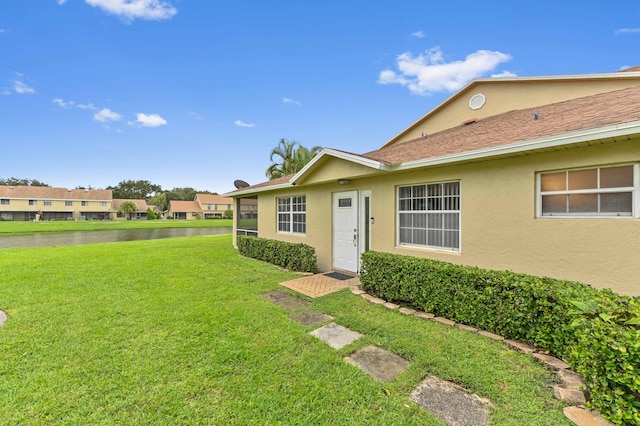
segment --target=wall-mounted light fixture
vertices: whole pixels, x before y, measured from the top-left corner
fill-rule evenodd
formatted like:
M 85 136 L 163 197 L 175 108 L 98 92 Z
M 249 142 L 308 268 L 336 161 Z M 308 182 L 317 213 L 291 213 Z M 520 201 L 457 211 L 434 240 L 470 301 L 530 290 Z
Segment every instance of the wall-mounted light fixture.
M 337 181 L 339 185 L 347 185 L 351 182 L 350 181 L 349 179 L 338 179 L 338 181 Z

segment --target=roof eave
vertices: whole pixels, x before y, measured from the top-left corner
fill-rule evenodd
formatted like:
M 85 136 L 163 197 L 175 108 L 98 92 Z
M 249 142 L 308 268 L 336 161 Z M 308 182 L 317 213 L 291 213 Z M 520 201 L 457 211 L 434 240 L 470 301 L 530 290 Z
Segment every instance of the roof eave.
M 505 145 L 458 153 L 425 159 L 410 161 L 399 164 L 392 169 L 395 171 L 406 170 L 471 161 L 520 153 L 563 146 L 597 140 L 640 134 L 640 120 L 624 123 L 576 132 L 572 132 L 558 135 L 517 142 Z
M 223 196 L 231 198 L 235 198 L 239 196 L 247 195 L 251 195 L 257 193 L 271 191 L 288 188 L 295 186 L 290 181 L 285 183 L 274 185 L 265 186 L 261 187 L 243 190 L 238 190 L 231 192 L 223 194 Z

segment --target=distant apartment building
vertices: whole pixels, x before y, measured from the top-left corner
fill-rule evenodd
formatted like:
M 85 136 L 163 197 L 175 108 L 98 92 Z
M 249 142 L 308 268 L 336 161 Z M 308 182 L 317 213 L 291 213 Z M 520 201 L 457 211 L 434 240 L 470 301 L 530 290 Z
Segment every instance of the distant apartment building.
M 0 221 L 69 220 L 102 220 L 123 219 L 148 220 L 148 208 L 154 210 L 154 206 L 149 206 L 145 199 L 113 199 L 111 190 L 83 189 L 73 189 L 32 186 L 0 186 Z M 171 201 L 167 217 L 184 220 L 203 219 L 219 219 L 224 218 L 225 212 L 233 209 L 233 199 L 213 194 L 196 194 L 194 201 Z M 136 206 L 136 211 L 126 214 L 119 213 L 120 206 L 125 202 L 133 202 Z
M 233 210 L 233 199 L 215 194 L 196 194 L 194 201 L 186 201 L 174 200 L 170 201 L 168 216 L 174 219 L 184 220 L 203 219 L 220 219 L 224 218 L 224 213 L 229 210 Z
M 0 186 L 0 220 L 5 221 L 61 220 L 109 220 L 113 211 L 112 190 L 80 189 L 73 189 L 32 186 Z

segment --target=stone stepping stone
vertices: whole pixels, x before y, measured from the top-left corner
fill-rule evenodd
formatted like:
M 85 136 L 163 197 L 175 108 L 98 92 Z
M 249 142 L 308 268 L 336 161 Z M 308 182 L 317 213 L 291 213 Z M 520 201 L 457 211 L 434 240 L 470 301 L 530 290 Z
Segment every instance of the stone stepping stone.
M 366 346 L 345 358 L 346 361 L 355 365 L 363 371 L 372 376 L 375 380 L 385 382 L 390 382 L 398 375 L 404 371 L 411 363 L 400 356 L 375 346 Z
M 333 319 L 333 317 L 328 315 L 309 310 L 302 310 L 289 315 L 290 318 L 303 325 L 308 327 L 313 326 L 329 321 Z
M 311 303 L 307 301 L 296 297 L 292 297 L 274 302 L 276 304 L 283 308 L 291 311 L 299 309 L 308 307 Z
M 1 310 L 0 311 L 0 326 L 1 326 L 6 322 L 7 318 L 7 317 L 6 313 Z
M 274 303 L 282 300 L 287 299 L 292 297 L 291 294 L 282 291 L 276 290 L 260 294 L 260 298 L 261 297 L 269 301 L 274 302 Z
M 339 349 L 350 344 L 362 336 L 361 334 L 341 326 L 334 323 L 330 323 L 313 331 L 310 334 L 324 341 L 335 349 Z
M 481 398 L 477 395 L 468 393 L 465 389 L 451 382 L 445 381 L 435 377 L 427 377 L 410 395 L 411 400 L 426 410 L 432 413 L 450 426 L 482 426 L 487 425 L 490 419 L 488 407 L 492 405 L 488 400 Z
M 291 294 L 277 290 L 269 292 L 260 294 L 260 298 L 261 297 L 274 303 L 288 310 L 295 310 L 307 307 L 309 306 L 310 302 L 291 295 Z

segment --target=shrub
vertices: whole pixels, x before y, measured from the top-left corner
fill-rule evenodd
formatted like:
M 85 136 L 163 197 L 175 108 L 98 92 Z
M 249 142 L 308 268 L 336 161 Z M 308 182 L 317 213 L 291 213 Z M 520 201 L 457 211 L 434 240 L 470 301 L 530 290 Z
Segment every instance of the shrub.
M 305 244 L 299 243 L 292 243 L 256 237 L 244 236 L 237 236 L 237 243 L 240 254 L 253 258 L 261 260 L 296 271 L 303 272 L 317 272 L 317 258 L 314 248 Z
M 603 416 L 619 424 L 640 425 L 640 299 L 621 296 L 607 290 L 597 290 L 585 284 L 504 271 L 496 271 L 457 265 L 444 262 L 385 253 L 367 252 L 362 255 L 361 283 L 364 290 L 389 301 L 402 302 L 450 319 L 500 334 L 507 338 L 525 341 L 540 348 L 548 350 L 565 359 L 584 379 L 590 399 L 588 405 L 599 410 Z
M 464 324 L 470 325 L 502 335 L 510 339 L 522 340 L 562 356 L 567 355 L 568 345 L 575 340 L 574 330 L 571 326 L 572 317 L 569 313 L 572 300 L 581 300 L 598 294 L 594 288 L 579 283 L 514 273 L 509 271 L 496 271 L 458 265 L 426 259 L 375 252 L 363 253 L 360 279 L 364 290 L 373 293 L 386 300 L 408 303 L 419 308 Z
M 604 416 L 616 423 L 640 425 L 640 300 L 617 295 L 609 291 L 603 291 L 596 300 L 575 303 L 576 309 L 572 312 L 579 317 L 572 323 L 576 329 L 577 343 L 570 353 L 569 361 L 576 371 L 582 375 L 590 395 L 590 406 L 599 410 Z

